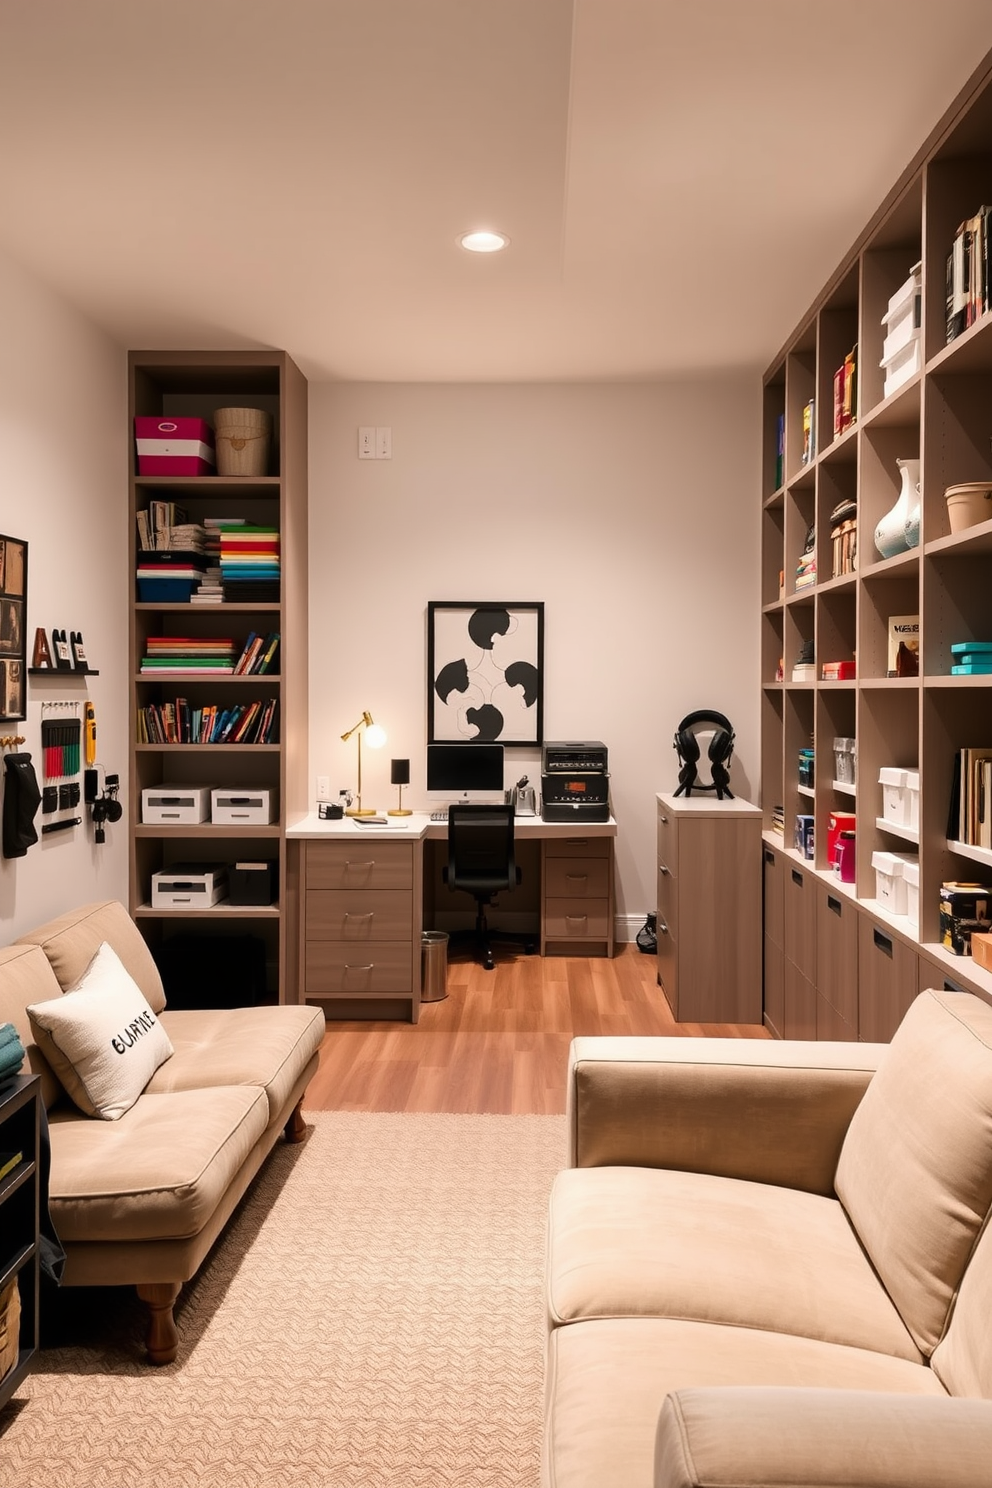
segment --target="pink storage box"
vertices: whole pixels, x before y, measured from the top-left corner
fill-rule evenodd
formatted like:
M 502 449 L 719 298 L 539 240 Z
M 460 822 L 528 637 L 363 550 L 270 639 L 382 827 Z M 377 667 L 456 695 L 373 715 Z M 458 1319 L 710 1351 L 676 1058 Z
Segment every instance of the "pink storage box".
M 197 476 L 214 474 L 216 467 L 213 430 L 204 419 L 193 417 L 162 418 L 138 416 L 135 420 L 138 474 L 152 476 Z

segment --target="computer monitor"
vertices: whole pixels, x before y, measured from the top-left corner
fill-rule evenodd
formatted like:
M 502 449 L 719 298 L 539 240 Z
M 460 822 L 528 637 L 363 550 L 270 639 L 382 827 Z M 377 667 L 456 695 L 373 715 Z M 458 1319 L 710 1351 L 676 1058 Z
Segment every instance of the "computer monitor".
M 460 802 L 476 802 L 480 804 L 498 804 L 504 800 L 504 750 L 501 744 L 435 743 L 427 745 L 427 792 L 432 804 Z

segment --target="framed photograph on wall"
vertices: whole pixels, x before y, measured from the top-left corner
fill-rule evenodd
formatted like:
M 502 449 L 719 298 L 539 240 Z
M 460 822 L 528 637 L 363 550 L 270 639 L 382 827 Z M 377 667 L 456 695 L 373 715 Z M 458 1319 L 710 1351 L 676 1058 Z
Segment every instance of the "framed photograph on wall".
M 544 602 L 471 602 L 437 601 L 428 603 L 427 669 L 428 689 L 428 742 L 496 742 L 509 746 L 534 746 L 543 743 Z
M 27 595 L 27 542 L 0 534 L 0 721 L 20 720 L 26 718 L 26 617 Z

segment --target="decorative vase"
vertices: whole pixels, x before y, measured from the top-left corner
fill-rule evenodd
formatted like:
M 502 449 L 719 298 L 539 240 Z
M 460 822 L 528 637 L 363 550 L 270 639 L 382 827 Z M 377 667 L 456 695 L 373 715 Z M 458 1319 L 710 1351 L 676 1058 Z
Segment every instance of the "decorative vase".
M 919 541 L 920 511 L 920 459 L 897 459 L 896 463 L 901 473 L 901 486 L 897 502 L 882 518 L 875 529 L 874 538 L 875 546 L 883 558 L 889 558 L 916 546 Z

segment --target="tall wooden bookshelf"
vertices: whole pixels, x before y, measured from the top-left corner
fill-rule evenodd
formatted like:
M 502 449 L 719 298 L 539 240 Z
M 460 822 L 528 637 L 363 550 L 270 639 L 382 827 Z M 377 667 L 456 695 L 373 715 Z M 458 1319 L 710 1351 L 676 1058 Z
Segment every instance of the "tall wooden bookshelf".
M 992 882 L 992 853 L 949 841 L 947 827 L 956 750 L 992 744 L 992 676 L 951 676 L 951 642 L 992 639 L 992 520 L 952 535 L 943 492 L 952 484 L 992 480 L 992 310 L 949 343 L 946 336 L 946 264 L 959 225 L 992 199 L 992 59 L 990 54 L 905 173 L 764 376 L 761 529 L 762 798 L 765 851 L 765 1017 L 774 1031 L 785 1036 L 887 1039 L 918 989 L 948 984 L 992 999 L 992 973 L 939 945 L 939 889 L 944 880 Z M 921 369 L 887 397 L 884 392 L 883 321 L 889 302 L 916 264 L 922 264 Z M 921 460 L 922 521 L 919 546 L 885 560 L 874 547 L 873 531 L 899 494 L 898 458 Z M 872 856 L 877 851 L 919 853 L 919 924 L 887 914 L 877 901 Z M 917 832 L 884 826 L 879 770 L 890 765 L 920 772 L 920 824 Z M 887 676 L 887 619 L 908 613 L 920 615 L 920 676 Z M 829 815 L 853 810 L 857 821 L 856 880 L 841 884 L 827 864 Z M 829 517 L 844 499 L 857 501 L 858 556 L 856 572 L 833 576 Z M 855 342 L 858 347 L 856 421 L 840 434 L 833 432 L 833 374 Z M 857 777 L 854 789 L 835 784 L 832 757 L 834 736 L 857 739 Z M 794 579 L 808 529 L 816 523 L 816 586 L 797 590 Z M 807 862 L 792 845 L 797 813 L 815 817 L 815 859 Z M 816 680 L 792 682 L 792 667 L 806 642 L 815 645 Z M 857 676 L 845 681 L 822 681 L 823 662 L 856 657 Z M 798 751 L 813 743 L 817 772 L 812 789 L 799 784 Z M 815 399 L 815 454 L 803 459 L 803 409 Z M 784 463 L 778 461 L 778 420 L 784 419 Z M 784 835 L 772 829 L 775 807 L 783 808 Z
M 274 418 L 269 472 L 263 476 L 146 477 L 138 474 L 133 436 L 128 513 L 133 571 L 138 553 L 136 514 L 154 499 L 175 500 L 195 523 L 205 517 L 236 518 L 279 528 L 281 579 L 279 602 L 206 604 L 142 602 L 134 583 L 129 626 L 130 690 L 130 909 L 155 955 L 169 962 L 169 942 L 178 936 L 216 939 L 251 936 L 264 947 L 266 999 L 296 1001 L 295 886 L 286 849 L 285 827 L 307 810 L 307 384 L 288 354 L 278 351 L 138 351 L 129 353 L 129 429 L 133 435 L 135 415 L 198 416 L 210 420 L 218 407 L 247 406 L 267 410 Z M 275 742 L 263 744 L 151 744 L 138 742 L 138 713 L 146 705 L 175 699 L 184 696 L 192 707 L 277 698 Z M 151 876 L 155 871 L 188 861 L 268 861 L 276 866 L 277 898 L 270 906 L 235 907 L 225 901 L 202 910 L 158 909 L 151 906 Z M 250 631 L 280 634 L 278 671 L 260 676 L 152 679 L 140 670 L 148 636 L 232 637 L 240 646 Z M 142 789 L 172 783 L 275 790 L 278 813 L 271 824 L 166 826 L 142 822 Z M 219 986 L 210 1006 L 238 999 L 238 988 Z M 223 947 L 203 948 L 223 961 Z

